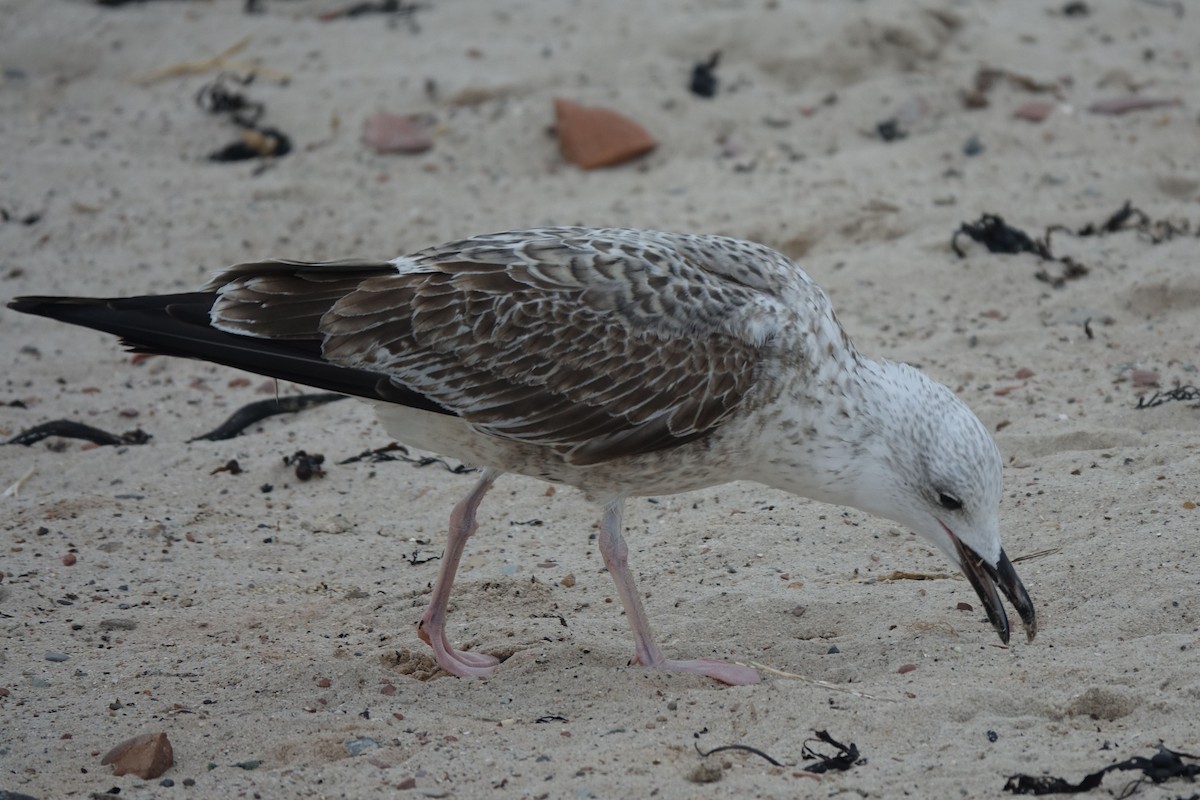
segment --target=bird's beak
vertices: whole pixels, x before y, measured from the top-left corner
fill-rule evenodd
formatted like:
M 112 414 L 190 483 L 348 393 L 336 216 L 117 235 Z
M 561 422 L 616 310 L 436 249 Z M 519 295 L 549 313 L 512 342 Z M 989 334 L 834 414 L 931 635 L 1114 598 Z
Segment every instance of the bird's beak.
M 1003 592 L 1019 614 L 1029 641 L 1033 640 L 1037 631 L 1036 614 L 1034 606 L 1023 584 L 1006 554 L 1001 549 L 996 566 L 989 565 L 984 559 L 964 545 L 955 534 L 943 525 L 955 545 L 959 558 L 960 568 L 972 585 L 983 604 L 988 618 L 1005 644 L 1009 642 L 1009 623 L 999 592 Z

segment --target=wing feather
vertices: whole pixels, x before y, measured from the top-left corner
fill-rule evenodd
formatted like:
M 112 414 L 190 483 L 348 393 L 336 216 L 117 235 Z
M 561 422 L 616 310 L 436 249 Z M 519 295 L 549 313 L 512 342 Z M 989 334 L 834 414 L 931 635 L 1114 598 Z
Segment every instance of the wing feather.
M 763 247 L 715 237 L 690 237 L 620 230 L 549 229 L 498 234 L 444 245 L 387 263 L 355 262 L 310 265 L 293 262 L 267 262 L 233 268 L 210 284 L 219 294 L 212 316 L 217 326 L 254 336 L 319 339 L 325 360 L 355 369 L 373 371 L 399 389 L 417 393 L 456 413 L 484 434 L 552 448 L 574 464 L 593 464 L 673 446 L 702 437 L 717 428 L 753 394 L 765 349 L 775 346 L 780 318 L 787 318 L 786 282 L 808 279 L 785 258 Z

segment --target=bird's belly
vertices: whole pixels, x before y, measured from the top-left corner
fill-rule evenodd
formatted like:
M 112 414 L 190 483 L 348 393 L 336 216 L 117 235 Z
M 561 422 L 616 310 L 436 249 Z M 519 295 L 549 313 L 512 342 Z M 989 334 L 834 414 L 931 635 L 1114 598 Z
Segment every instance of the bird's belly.
M 481 433 L 458 417 L 384 403 L 375 403 L 377 414 L 387 432 L 403 444 L 458 460 L 472 466 L 486 467 L 577 487 L 599 501 L 620 496 L 667 495 L 706 487 L 739 479 L 731 459 L 704 442 L 692 442 L 676 447 L 593 465 L 581 466 L 568 463 L 560 453 L 549 447 L 513 441 Z

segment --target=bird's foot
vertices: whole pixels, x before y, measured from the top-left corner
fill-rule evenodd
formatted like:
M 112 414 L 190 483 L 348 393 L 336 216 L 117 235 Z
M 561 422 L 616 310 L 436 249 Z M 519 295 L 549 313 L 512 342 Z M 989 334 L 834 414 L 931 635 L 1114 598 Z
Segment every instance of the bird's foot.
M 727 662 L 710 659 L 676 660 L 661 659 L 654 663 L 643 663 L 637 656 L 629 663 L 673 671 L 700 674 L 729 685 L 737 686 L 759 684 L 762 679 L 758 671 L 752 668 Z
M 436 662 L 441 668 L 454 675 L 461 677 L 489 677 L 494 671 L 500 660 L 489 654 L 458 650 L 452 648 L 442 628 L 432 631 L 423 623 L 418 630 L 418 636 L 434 650 Z

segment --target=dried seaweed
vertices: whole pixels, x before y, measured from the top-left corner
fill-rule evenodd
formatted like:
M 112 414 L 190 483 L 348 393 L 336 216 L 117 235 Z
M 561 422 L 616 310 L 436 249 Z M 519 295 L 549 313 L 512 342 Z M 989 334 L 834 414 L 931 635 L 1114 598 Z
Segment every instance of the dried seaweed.
M 819 774 L 827 772 L 848 770 L 853 766 L 867 764 L 866 759 L 862 757 L 855 743 L 845 745 L 832 738 L 826 730 L 814 730 L 814 738 L 806 739 L 802 747 L 802 759 L 813 759 L 812 763 L 807 764 L 802 767 L 806 772 Z M 695 742 L 696 751 L 704 758 L 715 753 L 734 750 L 749 752 L 762 758 L 774 766 L 782 767 L 795 766 L 781 762 L 763 751 L 748 745 L 740 744 L 721 745 L 704 752 Z M 812 748 L 809 743 L 818 741 L 836 748 L 836 754 L 827 755 Z
M 358 455 L 343 460 L 337 463 L 342 465 L 364 461 L 375 463 L 390 461 L 401 461 L 412 464 L 414 467 L 421 468 L 436 464 L 441 466 L 453 474 L 459 475 L 473 473 L 478 469 L 461 464 L 452 465 L 444 459 L 432 456 L 416 457 L 410 455 L 407 447 L 398 443 L 394 442 L 384 447 L 364 451 Z
M 358 2 L 342 8 L 319 14 L 318 19 L 323 22 L 327 22 L 339 19 L 347 19 L 370 14 L 379 14 L 389 16 L 389 21 L 404 19 L 414 33 L 419 30 L 416 25 L 415 16 L 417 12 L 430 8 L 428 4 L 418 3 L 407 3 L 402 0 L 378 0 L 374 2 Z
M 740 744 L 734 744 L 719 746 L 706 751 L 701 750 L 698 743 L 694 743 L 695 748 L 700 755 L 704 757 L 720 752 L 735 750 L 748 752 L 758 756 L 775 766 L 783 767 L 787 766 L 761 750 L 748 745 Z
M 1062 793 L 1079 793 L 1092 790 L 1099 786 L 1107 773 L 1115 771 L 1141 771 L 1144 775 L 1124 790 L 1119 797 L 1128 797 L 1139 784 L 1146 780 L 1158 784 L 1174 778 L 1183 778 L 1190 781 L 1200 775 L 1200 763 L 1186 763 L 1185 758 L 1195 761 L 1200 757 L 1168 749 L 1160 744 L 1155 755 L 1149 758 L 1135 757 L 1108 766 L 1087 775 L 1076 784 L 1059 777 L 1018 774 L 1010 776 L 1003 787 L 1012 794 L 1039 795 Z
M 1053 260 L 1054 256 L 1050 252 L 1048 242 L 1036 240 L 1023 231 L 1007 224 L 1001 216 L 984 212 L 977 223 L 962 223 L 952 236 L 951 247 L 959 257 L 965 257 L 965 253 L 958 245 L 958 238 L 964 235 L 984 245 L 989 252 L 1005 254 L 1033 253 L 1044 259 Z
M 1144 409 L 1156 407 L 1172 401 L 1198 401 L 1192 408 L 1200 408 L 1200 388 L 1192 385 L 1182 385 L 1177 382 L 1173 388 L 1165 391 L 1157 391 L 1148 399 L 1144 397 L 1139 397 L 1135 409 Z
M 149 441 L 153 436 L 139 429 L 120 434 L 115 434 L 81 423 L 68 420 L 55 420 L 33 427 L 7 440 L 4 444 L 30 446 L 39 441 L 53 436 L 85 440 L 101 446 L 140 445 Z
M 246 95 L 229 85 L 236 84 L 244 87 L 252 83 L 256 75 L 252 72 L 243 77 L 231 72 L 221 72 L 215 80 L 201 88 L 195 98 L 197 105 L 206 112 L 216 115 L 225 115 L 241 129 L 238 140 L 210 154 L 208 160 L 216 162 L 238 161 L 259 158 L 278 158 L 290 152 L 292 147 L 290 138 L 276 128 L 258 125 L 258 121 L 265 112 L 265 104 L 248 99 Z
M 806 740 L 803 746 L 802 755 L 806 758 L 817 759 L 816 763 L 805 766 L 807 772 L 822 773 L 832 771 L 845 771 L 854 766 L 866 764 L 866 759 L 862 758 L 856 744 L 852 742 L 848 746 L 835 740 L 824 730 L 814 731 L 815 740 L 832 746 L 837 749 L 837 754 L 830 756 L 819 752 L 811 748 L 809 744 L 813 739 Z
M 286 413 L 295 413 L 327 403 L 345 399 L 345 395 L 333 393 L 317 393 L 313 394 L 294 395 L 253 402 L 242 407 L 236 411 L 214 430 L 190 439 L 188 443 L 202 440 L 217 441 L 229 439 L 238 435 L 252 424 L 274 415 Z
M 992 253 L 1009 254 L 1032 253 L 1045 260 L 1059 263 L 1064 266 L 1058 275 L 1043 269 L 1035 273 L 1035 278 L 1061 289 L 1067 282 L 1088 275 L 1088 267 L 1069 256 L 1055 256 L 1050 238 L 1058 231 L 1079 237 L 1101 236 L 1132 229 L 1153 245 L 1184 235 L 1200 235 L 1200 226 L 1194 226 L 1186 220 L 1154 219 L 1127 200 L 1123 205 L 1102 222 L 1087 224 L 1077 229 L 1058 224 L 1048 226 L 1043 237 L 1036 239 L 1024 231 L 1007 224 L 999 214 L 983 213 L 976 222 L 962 223 L 952 236 L 950 243 L 952 249 L 960 258 L 966 256 L 959 244 L 959 238 L 964 236 L 983 245 Z
M 721 53 L 717 51 L 706 62 L 699 62 L 693 66 L 688 89 L 697 96 L 712 99 L 717 93 L 719 81 L 715 71 L 718 65 Z
M 326 476 L 322 466 L 325 459 L 324 455 L 316 453 L 310 454 L 303 450 L 298 450 L 293 455 L 283 457 L 284 466 L 293 466 L 297 478 L 302 481 L 307 481 L 315 477 L 320 479 Z

